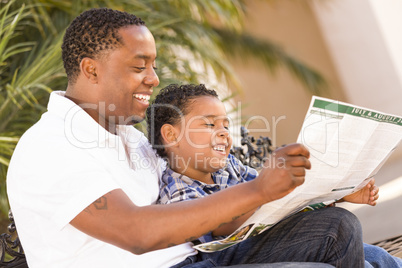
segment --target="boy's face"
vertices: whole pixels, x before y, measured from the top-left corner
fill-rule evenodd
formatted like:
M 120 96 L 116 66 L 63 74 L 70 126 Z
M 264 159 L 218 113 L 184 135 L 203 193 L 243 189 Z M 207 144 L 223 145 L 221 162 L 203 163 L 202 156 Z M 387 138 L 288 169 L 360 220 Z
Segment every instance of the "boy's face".
M 203 96 L 195 98 L 187 109 L 191 112 L 182 118 L 181 122 L 175 126 L 176 131 L 177 145 L 171 148 L 175 156 L 174 163 L 170 163 L 172 167 L 175 171 L 186 175 L 194 179 L 199 179 L 203 176 L 210 176 L 210 173 L 218 170 L 224 167 L 232 144 L 232 139 L 228 131 L 229 122 L 224 105 L 219 99 L 209 96 Z

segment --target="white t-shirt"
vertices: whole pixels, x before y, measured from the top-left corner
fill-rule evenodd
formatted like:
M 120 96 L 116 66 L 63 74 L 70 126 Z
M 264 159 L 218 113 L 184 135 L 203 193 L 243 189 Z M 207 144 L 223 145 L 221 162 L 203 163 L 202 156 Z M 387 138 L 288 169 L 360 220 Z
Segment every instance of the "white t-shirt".
M 18 233 L 30 268 L 41 267 L 120 267 L 169 267 L 196 253 L 189 243 L 140 255 L 136 255 L 112 245 L 86 235 L 69 224 L 72 219 L 95 200 L 115 189 L 122 189 L 137 207 L 156 203 L 159 191 L 158 182 L 163 164 L 155 155 L 143 134 L 131 126 L 119 126 L 117 135 L 113 135 L 101 127 L 85 112 L 73 102 L 64 97 L 64 92 L 53 92 L 50 97 L 47 111 L 37 123 L 24 134 L 18 144 L 12 157 L 8 171 L 7 186 L 9 200 L 15 219 Z

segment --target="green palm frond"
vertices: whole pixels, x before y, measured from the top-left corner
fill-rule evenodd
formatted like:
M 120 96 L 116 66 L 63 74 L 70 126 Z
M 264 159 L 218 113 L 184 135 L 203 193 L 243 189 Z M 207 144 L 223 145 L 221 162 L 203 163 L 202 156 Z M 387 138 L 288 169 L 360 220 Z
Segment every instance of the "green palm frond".
M 35 15 L 31 12 L 34 5 L 17 5 L 15 1 L 11 1 L 0 8 L 0 186 L 1 190 L 0 197 L 0 211 L 7 212 L 7 198 L 5 194 L 5 178 L 8 164 L 17 142 L 22 134 L 39 119 L 40 115 L 45 111 L 45 106 L 50 90 L 65 85 L 64 73 L 61 61 L 60 52 L 61 35 L 60 31 L 55 35 L 41 39 L 30 38 L 30 36 L 39 36 L 34 32 L 40 32 L 41 28 L 35 22 Z M 46 32 L 50 32 L 44 23 Z
M 4 180 L 0 180 L 0 212 L 3 217 L 3 219 L 6 219 L 8 214 L 9 208 L 8 202 L 6 189 L 5 184 L 6 186 L 6 181 Z M 7 166 L 0 163 L 0 178 L 5 178 L 6 176 L 7 170 Z
M 19 35 L 21 34 L 21 32 L 18 26 L 19 26 L 20 21 L 27 17 L 28 15 L 26 11 L 24 11 L 24 5 L 17 10 L 9 12 L 12 2 L 11 2 L 6 5 L 0 9 L 0 74 L 5 70 L 8 60 L 13 56 L 22 52 L 29 51 L 33 43 L 34 42 L 24 42 L 16 44 L 12 44 L 11 41 Z M 1 81 L 0 84 L 1 87 Z
M 241 88 L 231 64 L 230 60 L 233 55 L 239 55 L 243 58 L 251 57 L 259 60 L 273 72 L 282 66 L 290 72 L 312 92 L 316 92 L 325 88 L 325 81 L 320 74 L 290 55 L 279 46 L 266 41 L 259 40 L 244 33 L 243 23 L 247 14 L 247 1 L 243 0 L 73 0 L 69 1 L 49 0 L 0 0 L 0 211 L 8 211 L 5 190 L 5 177 L 9 160 L 18 139 L 30 126 L 36 122 L 45 110 L 50 90 L 64 90 L 67 84 L 62 64 L 60 46 L 62 35 L 72 19 L 85 10 L 95 7 L 107 7 L 133 13 L 142 18 L 155 36 L 158 52 L 158 72 L 161 82 L 161 87 L 171 83 L 198 83 L 209 80 L 210 75 L 205 71 L 210 69 L 217 78 Z
M 188 76 L 183 76 L 181 69 L 171 69 L 170 67 L 180 67 L 170 61 L 164 63 L 169 63 L 168 67 L 169 71 L 162 73 L 161 82 L 165 79 L 176 80 L 172 76 L 164 77 L 164 74 L 178 75 L 176 79 L 191 77 L 196 80 L 185 80 L 183 81 L 197 83 L 204 73 L 191 68 L 192 62 L 196 61 L 204 66 L 204 70 L 211 67 L 217 77 L 222 77 L 241 90 L 241 87 L 230 61 L 233 55 L 240 55 L 244 59 L 253 58 L 259 60 L 274 74 L 276 69 L 285 68 L 311 92 L 317 94 L 327 88 L 325 80 L 318 72 L 290 55 L 279 46 L 268 41 L 259 39 L 246 34 L 243 30 L 243 22 L 246 15 L 245 1 L 192 1 L 177 0 L 173 1 L 135 1 L 149 3 L 142 6 L 143 10 L 131 10 L 129 5 L 126 8 L 143 18 L 153 33 L 157 42 L 159 59 L 169 57 L 180 61 L 179 65 L 188 65 L 191 69 L 186 69 Z
M 58 85 L 62 82 L 61 78 L 65 76 L 60 58 L 60 51 L 61 35 L 58 39 L 54 40 L 54 44 L 49 45 L 47 41 L 38 49 L 33 49 L 29 54 L 24 65 L 14 71 L 13 78 L 5 85 L 3 90 L 8 94 L 0 106 L 0 133 L 9 128 L 8 124 L 14 120 L 17 113 L 27 105 L 28 105 L 35 109 L 41 106 L 41 104 L 38 99 L 43 98 L 49 94 L 52 90 L 51 88 Z
M 8 166 L 10 158 L 19 139 L 19 137 L 17 136 L 0 136 L 0 164 Z

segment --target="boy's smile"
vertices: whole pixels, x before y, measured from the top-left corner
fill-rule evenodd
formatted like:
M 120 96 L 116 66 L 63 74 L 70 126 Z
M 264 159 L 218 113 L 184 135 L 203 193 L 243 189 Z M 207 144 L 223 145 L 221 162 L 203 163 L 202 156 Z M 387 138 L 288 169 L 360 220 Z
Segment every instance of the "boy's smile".
M 220 144 L 216 145 L 213 148 L 213 150 L 217 151 L 218 153 L 223 154 L 227 156 L 226 152 L 227 144 L 219 145 Z

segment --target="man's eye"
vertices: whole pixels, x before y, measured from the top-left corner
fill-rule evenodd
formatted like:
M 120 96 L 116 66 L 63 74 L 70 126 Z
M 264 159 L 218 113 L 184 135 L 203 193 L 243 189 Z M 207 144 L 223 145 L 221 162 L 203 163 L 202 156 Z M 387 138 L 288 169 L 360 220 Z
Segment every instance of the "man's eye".
M 212 124 L 206 124 L 207 127 L 214 127 L 216 125 Z
M 146 69 L 146 67 L 133 67 L 136 69 L 140 71 L 142 71 Z

